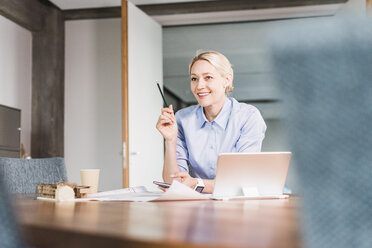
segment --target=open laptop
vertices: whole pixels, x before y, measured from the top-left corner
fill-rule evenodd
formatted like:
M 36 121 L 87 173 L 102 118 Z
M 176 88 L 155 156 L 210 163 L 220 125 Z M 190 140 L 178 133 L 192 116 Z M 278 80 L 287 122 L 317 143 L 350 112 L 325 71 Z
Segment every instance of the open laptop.
M 219 155 L 213 193 L 211 198 L 218 200 L 241 198 L 285 198 L 289 195 L 283 195 L 283 189 L 285 184 L 291 156 L 291 152 L 262 152 L 258 153 L 224 153 Z

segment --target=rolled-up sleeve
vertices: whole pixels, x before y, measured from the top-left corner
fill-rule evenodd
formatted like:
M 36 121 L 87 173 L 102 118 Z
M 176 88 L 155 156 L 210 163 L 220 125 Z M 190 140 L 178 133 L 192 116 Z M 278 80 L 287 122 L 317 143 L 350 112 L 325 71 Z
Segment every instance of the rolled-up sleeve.
M 236 148 L 238 152 L 260 152 L 261 150 L 263 140 L 265 136 L 266 129 L 266 125 L 258 109 L 254 108 L 246 114 L 249 115 L 241 129 L 241 134 L 236 144 Z
M 182 124 L 179 119 L 177 113 L 176 115 L 177 122 L 178 128 L 178 135 L 176 148 L 177 162 L 178 165 L 181 171 L 184 171 L 189 172 L 188 165 L 188 151 L 186 142 L 184 132 L 182 125 Z

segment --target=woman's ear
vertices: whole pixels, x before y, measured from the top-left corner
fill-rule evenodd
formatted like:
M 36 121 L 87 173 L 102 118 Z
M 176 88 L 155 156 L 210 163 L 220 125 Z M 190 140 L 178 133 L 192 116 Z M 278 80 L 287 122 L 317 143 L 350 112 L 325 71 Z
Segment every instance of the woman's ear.
M 224 88 L 229 87 L 227 86 L 231 85 L 231 83 L 233 79 L 233 78 L 232 74 L 228 73 L 225 78 L 225 83 Z

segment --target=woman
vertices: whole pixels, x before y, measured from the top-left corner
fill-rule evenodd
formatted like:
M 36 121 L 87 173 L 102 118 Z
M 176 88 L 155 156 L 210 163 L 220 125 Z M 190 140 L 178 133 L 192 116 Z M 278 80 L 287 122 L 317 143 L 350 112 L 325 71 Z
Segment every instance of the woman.
M 218 154 L 232 152 L 260 152 L 266 129 L 265 123 L 259 111 L 253 106 L 238 102 L 233 98 L 227 96 L 233 89 L 233 70 L 229 61 L 224 55 L 214 51 L 208 51 L 197 54 L 192 60 L 189 66 L 189 71 L 191 82 L 191 90 L 199 104 L 179 110 L 174 116 L 172 105 L 163 109 L 156 126 L 159 131 L 165 139 L 165 155 L 163 171 L 163 178 L 165 182 L 170 183 L 176 178 L 189 187 L 204 186 L 203 192 L 212 194 Z

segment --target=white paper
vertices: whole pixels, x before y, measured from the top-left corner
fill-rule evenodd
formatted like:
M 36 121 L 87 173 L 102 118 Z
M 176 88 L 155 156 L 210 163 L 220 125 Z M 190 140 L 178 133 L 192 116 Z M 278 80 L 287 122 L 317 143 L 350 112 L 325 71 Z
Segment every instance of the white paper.
M 207 195 L 202 194 L 193 190 L 187 186 L 175 180 L 174 180 L 170 188 L 159 197 L 151 201 L 162 201 L 183 200 L 196 200 L 209 199 L 209 196 Z
M 92 194 L 88 194 L 88 197 L 93 198 L 110 196 L 117 195 L 122 195 L 128 193 L 137 193 L 150 192 L 143 186 L 140 186 L 136 187 L 126 188 L 109 191 L 106 191 Z
M 101 201 L 139 201 L 143 202 L 154 201 L 163 201 L 186 200 L 198 200 L 209 199 L 209 196 L 201 194 L 193 190 L 187 186 L 175 180 L 170 187 L 166 192 L 149 192 L 144 186 L 131 188 L 102 192 L 95 194 L 89 194 L 87 199 Z

